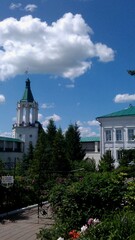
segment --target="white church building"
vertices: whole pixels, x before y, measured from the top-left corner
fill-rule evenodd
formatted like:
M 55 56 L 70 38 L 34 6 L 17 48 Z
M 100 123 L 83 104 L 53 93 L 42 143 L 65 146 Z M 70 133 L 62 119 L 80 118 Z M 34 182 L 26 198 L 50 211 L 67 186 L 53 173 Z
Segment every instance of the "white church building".
M 5 162 L 7 162 L 8 165 L 12 166 L 15 161 L 21 160 L 25 152 L 26 153 L 27 153 L 30 143 L 35 147 L 38 137 L 38 129 L 39 125 L 38 118 L 38 103 L 35 101 L 31 90 L 30 81 L 31 80 L 27 79 L 26 82 L 24 93 L 22 98 L 17 104 L 17 119 L 16 123 L 13 124 L 12 131 L 12 138 L 0 136 L 0 159 Z

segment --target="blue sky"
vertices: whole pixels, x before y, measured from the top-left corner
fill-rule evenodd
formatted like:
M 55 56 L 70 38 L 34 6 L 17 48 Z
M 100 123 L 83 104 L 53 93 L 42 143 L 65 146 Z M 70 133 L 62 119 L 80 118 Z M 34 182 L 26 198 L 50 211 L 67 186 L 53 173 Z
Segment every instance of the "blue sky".
M 99 116 L 123 109 L 134 103 L 135 99 L 135 77 L 128 74 L 126 70 L 135 69 L 135 0 L 60 0 L 29 0 L 17 1 L 1 0 L 0 3 L 0 135 L 10 136 L 12 129 L 12 125 L 16 120 L 16 108 L 17 102 L 22 98 L 25 86 L 25 81 L 28 76 L 31 80 L 31 88 L 35 99 L 39 105 L 39 120 L 45 129 L 49 119 L 53 118 L 57 126 L 65 130 L 69 125 L 76 122 L 80 128 L 81 136 L 99 136 L 99 126 L 95 119 Z M 28 75 L 24 73 L 28 69 Z

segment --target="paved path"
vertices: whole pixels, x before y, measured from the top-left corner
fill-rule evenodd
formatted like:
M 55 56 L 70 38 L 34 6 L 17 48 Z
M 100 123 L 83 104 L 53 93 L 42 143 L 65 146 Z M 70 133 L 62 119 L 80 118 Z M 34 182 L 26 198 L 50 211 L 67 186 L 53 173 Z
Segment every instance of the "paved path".
M 7 217 L 0 222 L 0 240 L 36 240 L 36 233 L 38 233 L 39 232 L 41 228 L 45 227 L 47 228 L 53 225 L 53 221 L 49 215 L 51 214 L 44 216 L 40 213 L 38 219 L 38 209 L 36 208 L 33 209 L 24 211 L 25 212 L 16 215 Z

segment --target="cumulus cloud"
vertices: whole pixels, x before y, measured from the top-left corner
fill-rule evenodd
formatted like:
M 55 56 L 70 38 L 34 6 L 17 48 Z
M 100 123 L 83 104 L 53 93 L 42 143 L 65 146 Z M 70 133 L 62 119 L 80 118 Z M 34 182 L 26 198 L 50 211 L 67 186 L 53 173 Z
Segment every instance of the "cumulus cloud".
M 26 11 L 33 12 L 37 9 L 37 6 L 34 4 L 28 4 L 28 6 L 27 4 L 25 8 L 24 8 Z
M 80 14 L 73 15 L 72 13 L 66 13 L 63 17 L 54 22 L 50 25 L 38 18 L 34 18 L 30 15 L 22 17 L 18 20 L 11 17 L 0 21 L 0 31 L 1 35 L 0 42 L 0 80 L 3 81 L 8 78 L 13 77 L 19 74 L 23 74 L 27 67 L 29 67 L 31 74 L 50 74 L 55 76 L 59 76 L 73 80 L 83 74 L 89 69 L 91 68 L 92 60 L 95 57 L 103 62 L 108 62 L 114 60 L 114 51 L 105 44 L 99 43 L 94 44 L 91 39 L 91 36 L 93 32 L 91 28 L 86 23 Z
M 54 103 L 43 103 L 41 106 L 41 108 L 46 109 L 54 108 Z
M 114 101 L 114 102 L 118 103 L 122 103 L 126 102 L 135 101 L 135 94 L 131 95 L 127 94 L 119 94 L 115 96 Z
M 79 129 L 81 137 L 88 137 L 95 136 L 99 136 L 99 133 L 98 133 L 94 131 L 91 131 L 93 130 L 89 127 L 80 126 Z
M 47 127 L 48 124 L 50 119 L 51 119 L 55 122 L 57 122 L 61 120 L 61 117 L 59 115 L 55 114 L 52 115 L 47 117 L 46 117 L 44 121 L 43 120 L 42 124 L 44 128 Z
M 99 126 L 99 122 L 95 120 L 91 120 L 93 121 L 89 121 L 87 122 L 89 126 Z
M 5 101 L 5 96 L 1 94 L 0 95 L 0 103 L 4 103 Z
M 88 137 L 95 136 L 99 136 L 99 124 L 96 120 L 86 121 L 82 121 L 78 120 L 77 122 L 77 126 L 78 125 L 81 137 Z

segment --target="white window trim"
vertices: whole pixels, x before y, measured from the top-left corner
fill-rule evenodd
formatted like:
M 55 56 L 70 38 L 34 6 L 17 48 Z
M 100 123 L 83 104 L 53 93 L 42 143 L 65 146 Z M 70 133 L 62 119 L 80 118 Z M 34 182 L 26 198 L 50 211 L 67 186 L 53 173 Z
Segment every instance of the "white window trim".
M 113 142 L 113 129 L 111 128 L 105 128 L 104 136 L 105 142 L 110 143 L 108 142 Z M 111 135 L 111 140 L 107 140 L 106 133 L 108 131 L 110 131 Z
M 115 131 L 115 138 L 116 142 L 123 142 L 124 137 L 124 133 L 123 128 L 116 128 Z M 117 139 L 117 132 L 118 130 L 121 131 L 121 139 Z

